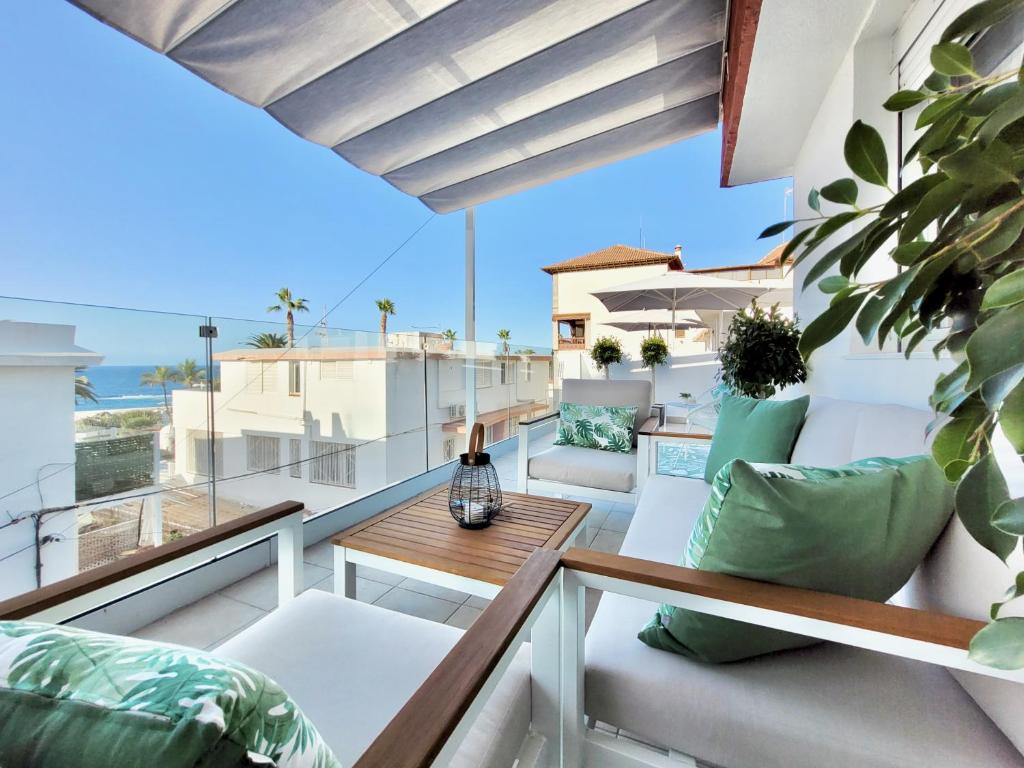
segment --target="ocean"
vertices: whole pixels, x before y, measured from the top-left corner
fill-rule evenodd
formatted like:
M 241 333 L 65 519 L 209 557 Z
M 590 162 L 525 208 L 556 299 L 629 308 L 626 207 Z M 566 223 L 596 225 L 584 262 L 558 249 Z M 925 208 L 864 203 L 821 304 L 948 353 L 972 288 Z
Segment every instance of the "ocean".
M 164 403 L 162 388 L 158 386 L 145 386 L 140 383 L 143 374 L 151 372 L 155 369 L 155 365 L 128 366 L 106 365 L 87 368 L 83 373 L 91 382 L 98 402 L 84 401 L 76 402 L 76 411 L 94 411 L 162 407 Z M 168 391 L 181 388 L 181 384 L 169 384 Z

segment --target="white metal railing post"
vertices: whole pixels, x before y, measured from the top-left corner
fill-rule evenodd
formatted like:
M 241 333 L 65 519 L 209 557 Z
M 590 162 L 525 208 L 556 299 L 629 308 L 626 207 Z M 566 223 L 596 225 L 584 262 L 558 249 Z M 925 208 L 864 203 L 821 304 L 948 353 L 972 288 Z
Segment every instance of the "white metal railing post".
M 529 453 L 530 425 L 526 424 L 520 424 L 519 428 L 517 452 L 517 490 L 521 493 L 527 493 L 527 476 Z
M 299 512 L 285 519 L 278 533 L 278 605 L 282 606 L 300 593 L 303 587 L 303 513 Z
M 466 382 L 465 407 L 465 440 L 468 449 L 472 426 L 477 414 L 476 389 L 476 339 L 475 316 L 475 209 L 471 206 L 465 210 L 465 375 Z
M 651 469 L 651 452 L 656 446 L 656 441 L 647 435 L 638 435 L 637 463 L 636 492 L 639 494 L 642 490 L 646 482 Z
M 550 766 L 560 765 L 561 741 L 561 605 L 560 590 L 556 589 L 541 610 L 531 631 L 531 724 L 534 731 L 545 739 L 546 764 Z
M 561 677 L 560 702 L 561 718 L 561 768 L 582 768 L 585 735 L 584 714 L 584 651 L 585 629 L 585 590 L 573 571 L 562 567 L 559 572 L 561 605 L 560 610 L 561 628 L 560 637 Z

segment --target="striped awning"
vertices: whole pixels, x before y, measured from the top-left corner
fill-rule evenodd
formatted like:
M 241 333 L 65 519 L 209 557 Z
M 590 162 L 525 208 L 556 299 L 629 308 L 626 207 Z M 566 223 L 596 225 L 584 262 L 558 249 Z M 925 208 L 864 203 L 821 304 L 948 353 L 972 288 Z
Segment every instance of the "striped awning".
M 439 212 L 453 211 L 650 150 L 714 128 L 718 123 L 726 0 L 158 0 L 71 0 L 87 12 L 167 56 L 214 85 L 264 110 L 299 136 L 328 147 L 359 168 L 379 176 Z

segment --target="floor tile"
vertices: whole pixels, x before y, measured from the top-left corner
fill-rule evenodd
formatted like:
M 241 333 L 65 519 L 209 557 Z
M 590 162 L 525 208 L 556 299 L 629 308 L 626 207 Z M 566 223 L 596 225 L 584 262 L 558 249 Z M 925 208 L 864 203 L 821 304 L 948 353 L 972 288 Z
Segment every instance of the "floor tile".
M 330 537 L 308 547 L 304 551 L 304 561 L 325 568 L 333 570 L 333 548 Z
M 631 515 L 635 512 L 636 505 L 633 503 L 617 502 L 613 505 L 612 512 L 624 512 Z
M 368 603 L 373 603 L 393 587 L 389 585 L 373 581 L 357 576 L 356 581 L 356 596 L 357 600 Z M 331 593 L 334 593 L 334 579 L 332 574 L 311 588 Z
M 591 549 L 613 554 L 618 553 L 625 535 L 624 533 L 606 530 L 601 530 L 594 539 L 590 546 Z
M 632 514 L 628 514 L 624 512 L 614 511 L 609 514 L 607 518 L 601 526 L 602 530 L 624 533 L 626 532 L 632 520 Z
M 465 603 L 466 606 L 482 610 L 486 609 L 490 604 L 490 600 L 479 596 L 471 595 Z
M 278 570 L 276 564 L 224 588 L 218 592 L 225 596 L 248 604 L 266 611 L 272 610 L 278 606 Z M 303 590 L 310 588 L 332 574 L 331 570 L 306 562 L 304 566 L 304 579 Z
M 467 593 L 439 586 L 411 578 L 407 578 L 399 583 L 399 586 L 405 589 L 445 600 L 461 605 L 471 596 Z
M 395 586 L 402 582 L 405 577 L 397 574 L 362 565 L 357 565 L 356 571 L 358 577 L 364 578 L 391 586 Z
M 600 530 L 599 528 L 592 526 L 588 528 L 586 539 L 584 546 L 592 549 L 593 542 L 597 535 L 599 534 Z
M 203 650 L 215 645 L 266 614 L 266 612 L 251 605 L 214 593 L 192 604 L 179 609 L 150 624 L 135 631 L 132 635 L 139 638 L 173 643 Z
M 375 602 L 377 606 L 438 622 L 444 622 L 455 612 L 459 604 L 398 587 L 394 587 Z
M 461 605 L 445 623 L 462 629 L 468 629 L 483 612 L 482 610 L 470 607 L 466 605 Z

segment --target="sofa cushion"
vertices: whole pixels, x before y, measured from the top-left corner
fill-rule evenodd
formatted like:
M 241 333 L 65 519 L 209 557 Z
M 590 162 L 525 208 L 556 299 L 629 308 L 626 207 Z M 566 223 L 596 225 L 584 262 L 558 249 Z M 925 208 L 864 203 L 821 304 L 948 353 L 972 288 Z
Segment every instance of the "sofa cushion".
M 750 462 L 768 462 L 781 463 L 788 462 L 809 404 L 809 397 L 805 396 L 791 400 L 778 401 L 762 400 L 728 394 L 724 397 L 712 440 L 704 477 L 710 483 L 721 468 L 734 459 L 740 459 Z
M 352 765 L 463 635 L 462 630 L 315 590 L 309 590 L 221 645 L 215 653 L 238 660 L 275 678 L 295 699 L 318 728 L 344 766 Z M 453 759 L 452 766 L 510 766 L 527 732 L 530 719 L 530 667 L 528 646 L 523 648 L 482 711 Z
M 632 492 L 636 485 L 636 475 L 637 459 L 635 451 L 626 454 L 571 446 L 555 446 L 530 457 L 528 465 L 529 478 L 613 491 Z
M 902 406 L 861 403 L 814 396 L 811 401 L 803 424 L 789 460 L 793 463 L 820 466 L 838 466 L 853 461 L 874 456 L 900 457 L 928 453 L 926 429 L 933 417 L 932 412 Z
M 560 406 L 560 416 L 554 445 L 570 445 L 579 447 L 625 453 L 630 453 L 637 406 L 599 406 L 562 402 Z
M 271 764 L 285 768 L 341 768 L 339 763 L 310 721 L 277 683 L 255 669 L 199 650 L 64 626 L 10 621 L 0 623 L 0 764 L 28 766 L 74 765 L 83 768 L 106 768 L 115 754 L 117 765 L 154 765 L 183 768 L 229 766 L 233 768 Z
M 561 401 L 588 405 L 637 406 L 632 443 L 635 448 L 637 441 L 637 433 L 642 423 L 650 417 L 653 403 L 651 382 L 644 380 L 570 379 L 563 379 L 562 384 Z
M 878 601 L 887 600 L 905 584 L 942 531 L 952 512 L 952 489 L 931 457 L 923 456 L 904 459 L 873 458 L 834 468 L 752 464 L 737 459 L 718 472 L 707 502 L 690 535 L 682 565 L 713 572 Z M 714 663 L 734 661 L 766 653 L 813 644 L 815 639 L 664 604 L 640 631 L 639 638 L 650 646 Z
M 605 592 L 586 638 L 585 709 L 588 716 L 632 732 L 650 743 L 672 748 L 709 764 L 739 768 L 928 768 L 943 766 L 998 768 L 1024 768 L 1024 759 L 943 668 L 837 645 L 825 644 L 727 665 L 710 665 L 648 647 L 636 639 L 634 630 L 658 608 L 655 603 Z M 668 477 L 669 482 L 689 482 Z

